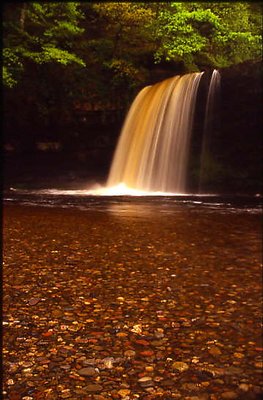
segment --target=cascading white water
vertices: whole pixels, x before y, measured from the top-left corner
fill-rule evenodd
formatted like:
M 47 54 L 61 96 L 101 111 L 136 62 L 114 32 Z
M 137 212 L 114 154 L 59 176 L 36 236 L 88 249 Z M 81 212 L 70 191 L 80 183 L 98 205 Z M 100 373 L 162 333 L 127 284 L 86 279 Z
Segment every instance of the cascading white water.
M 185 193 L 186 187 L 186 176 L 190 142 L 197 92 L 203 72 L 188 74 L 171 78 L 141 90 L 135 99 L 126 118 L 114 156 L 107 183 L 107 187 L 122 185 L 129 188 L 143 191 Z
M 215 128 L 214 124 L 215 120 L 216 112 L 216 102 L 220 87 L 221 80 L 220 73 L 216 70 L 214 70 L 211 77 L 208 91 L 206 105 L 205 114 L 203 135 L 201 155 L 200 160 L 200 165 L 199 188 L 199 192 L 203 191 L 202 190 L 202 186 L 206 178 L 206 176 L 210 168 L 209 163 L 210 142 L 211 136 Z

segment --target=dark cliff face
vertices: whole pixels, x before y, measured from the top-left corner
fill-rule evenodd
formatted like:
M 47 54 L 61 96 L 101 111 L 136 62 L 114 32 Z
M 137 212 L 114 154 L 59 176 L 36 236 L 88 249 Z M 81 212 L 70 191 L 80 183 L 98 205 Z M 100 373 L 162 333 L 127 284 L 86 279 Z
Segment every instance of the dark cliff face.
M 216 122 L 210 133 L 210 154 L 206 168 L 207 174 L 203 183 L 203 190 L 211 192 L 252 193 L 261 193 L 262 168 L 262 62 L 254 63 L 248 62 L 233 67 L 220 70 L 221 84 L 219 99 L 214 118 Z M 16 151 L 7 150 L 5 158 L 4 179 L 5 186 L 19 185 L 23 187 L 44 185 L 77 186 L 78 182 L 99 181 L 103 183 L 106 180 L 113 154 L 127 110 L 124 109 L 115 116 L 113 112 L 104 119 L 100 117 L 94 122 L 94 115 L 89 114 L 76 116 L 74 128 L 65 124 L 62 131 L 69 133 L 56 140 L 62 140 L 60 149 L 56 151 L 41 151 L 33 146 L 18 147 Z M 204 113 L 207 85 L 209 81 L 209 72 L 206 72 L 198 98 L 189 167 L 189 191 L 198 191 L 200 168 L 200 154 L 202 143 Z M 162 71 L 162 80 L 175 75 L 174 71 Z M 19 135 L 26 138 L 27 132 Z M 53 141 L 52 136 L 49 141 Z
M 220 71 L 221 75 L 221 95 L 220 114 L 221 125 L 217 140 L 218 156 L 225 170 L 226 179 L 224 183 L 226 188 L 239 191 L 254 191 L 259 192 L 261 188 L 262 170 L 262 63 L 250 63 L 248 62 L 237 66 Z
M 200 192 L 211 192 L 252 193 L 261 193 L 262 169 L 262 64 L 247 62 L 233 67 L 220 70 L 220 88 L 217 95 L 212 124 L 208 133 L 209 137 L 209 151 L 204 164 L 204 173 Z M 201 83 L 197 103 L 189 167 L 189 191 L 200 191 L 200 172 L 201 166 L 200 155 L 204 133 L 204 111 L 208 86 L 210 78 L 208 72 Z

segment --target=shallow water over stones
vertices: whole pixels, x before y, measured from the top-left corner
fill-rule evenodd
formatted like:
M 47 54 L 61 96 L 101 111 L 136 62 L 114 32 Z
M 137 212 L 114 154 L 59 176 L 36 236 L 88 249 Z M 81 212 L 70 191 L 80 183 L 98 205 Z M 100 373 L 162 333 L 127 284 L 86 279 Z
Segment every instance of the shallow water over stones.
M 106 208 L 48 207 L 7 204 L 4 208 L 3 323 L 4 399 L 97 399 L 141 399 L 145 400 L 166 399 L 258 399 L 262 390 L 261 292 L 262 286 L 260 266 L 261 260 L 261 224 L 259 212 L 251 213 L 241 209 L 237 212 L 222 212 L 222 208 L 206 210 L 203 206 L 181 206 L 162 213 L 160 204 L 149 212 L 135 212 L 140 208 L 138 203 L 128 212 L 112 213 Z

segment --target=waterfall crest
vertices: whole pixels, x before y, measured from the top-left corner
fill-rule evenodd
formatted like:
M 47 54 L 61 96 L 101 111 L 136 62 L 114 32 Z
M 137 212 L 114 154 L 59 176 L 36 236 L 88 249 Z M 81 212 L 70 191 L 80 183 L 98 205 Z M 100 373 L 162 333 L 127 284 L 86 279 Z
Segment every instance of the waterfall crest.
M 203 73 L 204 72 L 188 74 L 167 79 L 159 83 L 146 87 L 140 91 L 131 106 L 124 123 L 114 156 L 107 183 L 107 187 L 116 186 L 122 184 L 133 189 L 148 191 L 155 191 L 179 193 L 185 193 L 187 168 L 191 135 L 198 87 Z

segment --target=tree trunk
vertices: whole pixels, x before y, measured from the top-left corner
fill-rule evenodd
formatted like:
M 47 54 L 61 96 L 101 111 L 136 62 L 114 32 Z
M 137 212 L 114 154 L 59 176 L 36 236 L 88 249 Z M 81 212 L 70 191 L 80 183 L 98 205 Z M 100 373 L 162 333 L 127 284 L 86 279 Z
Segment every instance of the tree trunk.
M 26 8 L 27 4 L 25 3 L 23 3 L 22 6 L 20 14 L 20 27 L 23 32 L 24 30 L 25 21 L 26 13 Z

